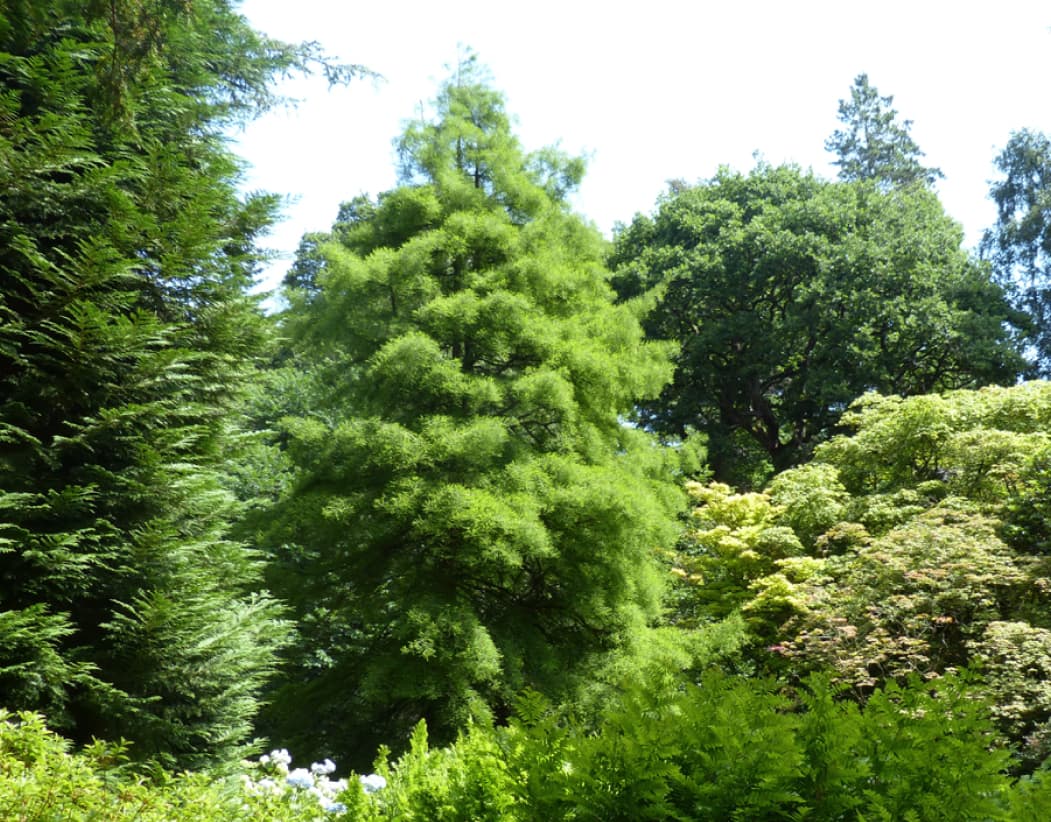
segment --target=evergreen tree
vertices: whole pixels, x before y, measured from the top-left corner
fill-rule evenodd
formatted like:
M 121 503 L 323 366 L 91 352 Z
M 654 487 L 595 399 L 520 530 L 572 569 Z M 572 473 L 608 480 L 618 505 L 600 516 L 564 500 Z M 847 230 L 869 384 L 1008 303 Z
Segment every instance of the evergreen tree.
M 1031 338 L 1041 376 L 1051 376 L 1051 218 L 1051 142 L 1045 134 L 1024 130 L 1012 135 L 1006 146 L 997 158 L 996 164 L 1003 177 L 992 184 L 991 195 L 997 206 L 997 223 L 984 235 L 981 247 L 983 256 L 991 261 L 1001 283 L 1012 292 L 1016 305 L 1032 318 Z
M 260 593 L 261 561 L 226 535 L 234 504 L 221 479 L 222 462 L 237 452 L 227 416 L 261 332 L 257 310 L 244 294 L 254 269 L 254 239 L 274 215 L 273 197 L 237 198 L 238 166 L 221 135 L 230 124 L 271 102 L 268 79 L 317 55 L 260 37 L 224 0 L 115 0 L 108 2 L 5 0 L 0 3 L 0 432 L 0 702 L 8 708 L 39 710 L 74 740 L 126 737 L 134 754 L 192 766 L 234 758 L 250 732 L 258 694 L 287 631 L 272 600 Z
M 852 87 L 850 100 L 840 100 L 838 117 L 846 128 L 836 131 L 826 142 L 826 149 L 836 154 L 838 159 L 832 162 L 839 167 L 839 179 L 846 181 L 870 180 L 885 189 L 917 182 L 929 186 L 944 175 L 938 169 L 924 167 L 919 161 L 924 155 L 910 135 L 911 121 L 898 122 L 892 96 L 881 97 L 876 88 L 870 85 L 867 74 L 859 74 Z
M 400 142 L 403 184 L 372 203 L 359 200 L 345 208 L 328 244 L 311 243 L 311 287 L 293 291 L 285 326 L 317 392 L 329 394 L 309 416 L 284 420 L 296 474 L 294 491 L 273 515 L 267 539 L 285 563 L 273 580 L 299 608 L 303 638 L 287 683 L 271 714 L 276 738 L 364 765 L 378 741 L 399 744 L 422 716 L 438 739 L 447 739 L 469 719 L 503 714 L 515 693 L 526 686 L 560 695 L 604 652 L 629 645 L 638 629 L 657 616 L 662 588 L 653 550 L 671 538 L 680 497 L 665 453 L 620 418 L 638 398 L 654 395 L 670 374 L 666 345 L 646 343 L 630 309 L 613 306 L 599 233 L 570 213 L 562 195 L 579 177 L 583 166 L 554 152 L 526 156 L 511 131 L 502 96 L 488 86 L 473 57 L 462 63 L 437 100 L 437 121 L 411 123 Z M 308 265 L 295 268 L 297 285 Z

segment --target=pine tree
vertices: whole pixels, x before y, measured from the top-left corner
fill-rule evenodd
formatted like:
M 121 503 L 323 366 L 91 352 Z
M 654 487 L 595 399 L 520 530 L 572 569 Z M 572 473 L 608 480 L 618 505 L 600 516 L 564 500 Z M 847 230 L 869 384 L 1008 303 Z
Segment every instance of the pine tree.
M 580 176 L 583 164 L 551 151 L 526 156 L 511 131 L 502 96 L 488 85 L 474 58 L 468 58 L 440 92 L 436 121 L 411 123 L 400 142 L 403 185 L 370 203 L 360 200 L 345 208 L 328 244 L 310 242 L 311 260 L 294 271 L 298 285 L 308 269 L 310 288 L 293 290 L 285 327 L 319 394 L 328 393 L 309 416 L 286 419 L 284 429 L 296 473 L 294 491 L 272 516 L 267 541 L 285 564 L 273 581 L 298 606 L 304 640 L 270 717 L 281 739 L 365 765 L 377 740 L 397 744 L 421 717 L 439 742 L 471 720 L 503 715 L 515 693 L 527 686 L 554 695 L 566 693 L 591 661 L 630 643 L 637 629 L 657 616 L 662 586 L 652 552 L 671 537 L 680 496 L 664 452 L 622 420 L 638 397 L 652 396 L 671 374 L 665 345 L 646 343 L 631 309 L 614 306 L 599 233 L 569 212 L 563 195 Z
M 227 416 L 260 335 L 259 314 L 244 292 L 254 272 L 254 239 L 273 217 L 273 197 L 237 198 L 238 165 L 222 138 L 224 128 L 272 100 L 267 84 L 273 74 L 303 63 L 312 53 L 267 40 L 252 30 L 226 0 L 115 0 L 108 2 L 5 0 L 0 5 L 0 414 L 0 701 L 6 708 L 39 710 L 74 740 L 126 737 L 134 754 L 188 767 L 232 759 L 250 734 L 258 696 L 287 632 L 274 601 L 260 592 L 260 559 L 226 535 L 235 505 L 220 472 L 236 446 Z
M 832 162 L 839 167 L 839 179 L 846 181 L 872 181 L 882 188 L 887 189 L 919 182 L 928 187 L 944 175 L 938 168 L 926 168 L 919 161 L 924 155 L 910 135 L 911 121 L 898 122 L 892 96 L 881 97 L 875 87 L 870 85 L 867 74 L 859 74 L 851 89 L 851 99 L 839 101 L 839 119 L 846 128 L 836 131 L 826 142 L 826 149 L 836 154 L 838 159 Z
M 1002 176 L 991 185 L 990 195 L 997 205 L 997 223 L 983 235 L 981 254 L 992 263 L 997 278 L 1012 294 L 1016 306 L 1027 313 L 1031 320 L 1029 335 L 1039 374 L 1045 378 L 1051 375 L 1051 218 L 1051 141 L 1045 134 L 1025 129 L 1013 134 L 995 162 Z

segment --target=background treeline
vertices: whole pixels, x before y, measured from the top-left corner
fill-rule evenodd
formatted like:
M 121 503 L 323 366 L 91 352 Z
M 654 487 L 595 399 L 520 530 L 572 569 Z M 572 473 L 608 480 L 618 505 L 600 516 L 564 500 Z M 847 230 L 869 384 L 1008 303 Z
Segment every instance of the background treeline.
M 650 215 L 638 215 L 608 242 L 568 206 L 585 163 L 551 147 L 528 153 L 515 138 L 503 98 L 470 53 L 440 88 L 431 117 L 412 120 L 398 142 L 399 187 L 345 203 L 330 231 L 306 235 L 282 288 L 283 309 L 267 317 L 249 292 L 262 257 L 256 242 L 277 214 L 274 196 L 239 193 L 240 167 L 223 134 L 275 102 L 269 84 L 287 71 L 321 70 L 338 82 L 366 72 L 255 33 L 227 0 L 124 0 L 36 3 L 0 2 L 0 706 L 39 714 L 78 751 L 72 754 L 29 713 L 0 729 L 0 807 L 17 818 L 85 814 L 120 790 L 129 812 L 211 819 L 317 814 L 317 803 L 226 779 L 265 737 L 303 759 L 328 757 L 389 780 L 373 794 L 353 782 L 340 799 L 347 818 L 507 819 L 1046 818 L 1051 791 L 1042 766 L 1051 752 L 1051 441 L 1047 302 L 1051 141 L 1027 130 L 1010 136 L 991 192 L 1000 214 L 975 256 L 936 196 L 938 178 L 885 97 L 859 75 L 827 145 L 841 173 L 832 181 L 792 166 L 721 169 L 709 181 L 671 183 Z

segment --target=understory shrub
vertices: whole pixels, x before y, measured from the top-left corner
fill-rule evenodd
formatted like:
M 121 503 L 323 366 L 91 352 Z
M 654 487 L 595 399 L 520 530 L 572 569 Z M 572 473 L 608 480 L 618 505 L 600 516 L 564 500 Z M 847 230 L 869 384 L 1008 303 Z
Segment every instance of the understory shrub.
M 331 761 L 295 769 L 283 750 L 244 764 L 241 777 L 141 772 L 127 764 L 122 746 L 97 742 L 75 753 L 34 714 L 0 714 L 0 818 L 24 821 L 69 819 L 202 820 L 416 820 L 434 822 L 513 820 L 1017 820 L 1029 822 L 1051 818 L 1051 780 L 1045 770 L 1015 781 L 1010 775 L 1011 753 L 996 745 L 997 734 L 987 703 L 965 675 L 889 686 L 875 691 L 864 706 L 840 697 L 825 678 L 815 676 L 793 690 L 772 680 L 749 679 L 712 671 L 695 683 L 653 686 L 640 680 L 625 686 L 596 722 L 584 723 L 552 707 L 538 694 L 526 693 L 506 727 L 469 726 L 452 745 L 430 748 L 424 723 L 417 725 L 409 749 L 395 760 L 381 748 L 372 775 L 335 779 Z

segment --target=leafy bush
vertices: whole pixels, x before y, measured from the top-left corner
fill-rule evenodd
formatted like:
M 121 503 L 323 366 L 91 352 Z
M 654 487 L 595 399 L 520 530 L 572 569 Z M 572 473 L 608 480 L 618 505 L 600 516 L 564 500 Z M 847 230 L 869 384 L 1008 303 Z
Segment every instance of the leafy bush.
M 947 677 L 930 684 L 919 679 L 875 691 L 864 707 L 841 698 L 826 676 L 810 678 L 793 692 L 770 680 L 736 677 L 712 670 L 694 684 L 635 680 L 592 722 L 580 722 L 533 692 L 524 693 L 506 727 L 469 726 L 452 745 L 431 749 L 424 724 L 417 725 L 408 750 L 392 762 L 382 748 L 371 775 L 333 780 L 331 761 L 296 769 L 284 750 L 244 763 L 241 778 L 156 772 L 148 779 L 125 764 L 122 747 L 97 743 L 75 754 L 33 714 L 0 714 L 0 818 L 18 820 L 92 819 L 190 822 L 276 819 L 292 822 L 408 820 L 454 822 L 477 820 L 789 820 L 1040 820 L 1051 805 L 1051 780 L 1042 772 L 1015 782 L 1008 775 L 1009 753 L 995 744 L 996 730 L 981 691 L 966 677 Z
M 248 820 L 281 820 L 285 822 L 315 822 L 322 818 L 369 819 L 375 804 L 369 797 L 378 784 L 376 775 L 353 781 L 327 779 L 334 767 L 331 762 L 317 763 L 310 769 L 289 769 L 290 759 L 282 750 L 261 758 L 259 762 L 242 764 L 248 772 L 238 778 L 201 773 L 182 773 L 174 775 L 157 768 L 147 774 L 128 763 L 126 745 L 96 742 L 72 754 L 68 741 L 47 729 L 41 716 L 27 712 L 15 714 L 0 710 L 0 818 L 7 820 L 134 820 L 138 822 L 241 822 Z
M 170 777 L 161 773 L 159 782 L 151 784 L 127 769 L 124 746 L 96 742 L 76 754 L 69 753 L 67 741 L 47 730 L 41 716 L 29 713 L 12 714 L 0 710 L 0 818 L 14 820 L 73 820 L 78 819 L 135 820 L 139 822 L 165 822 L 169 820 L 233 820 L 245 818 L 242 803 L 235 792 L 223 784 L 201 776 Z

